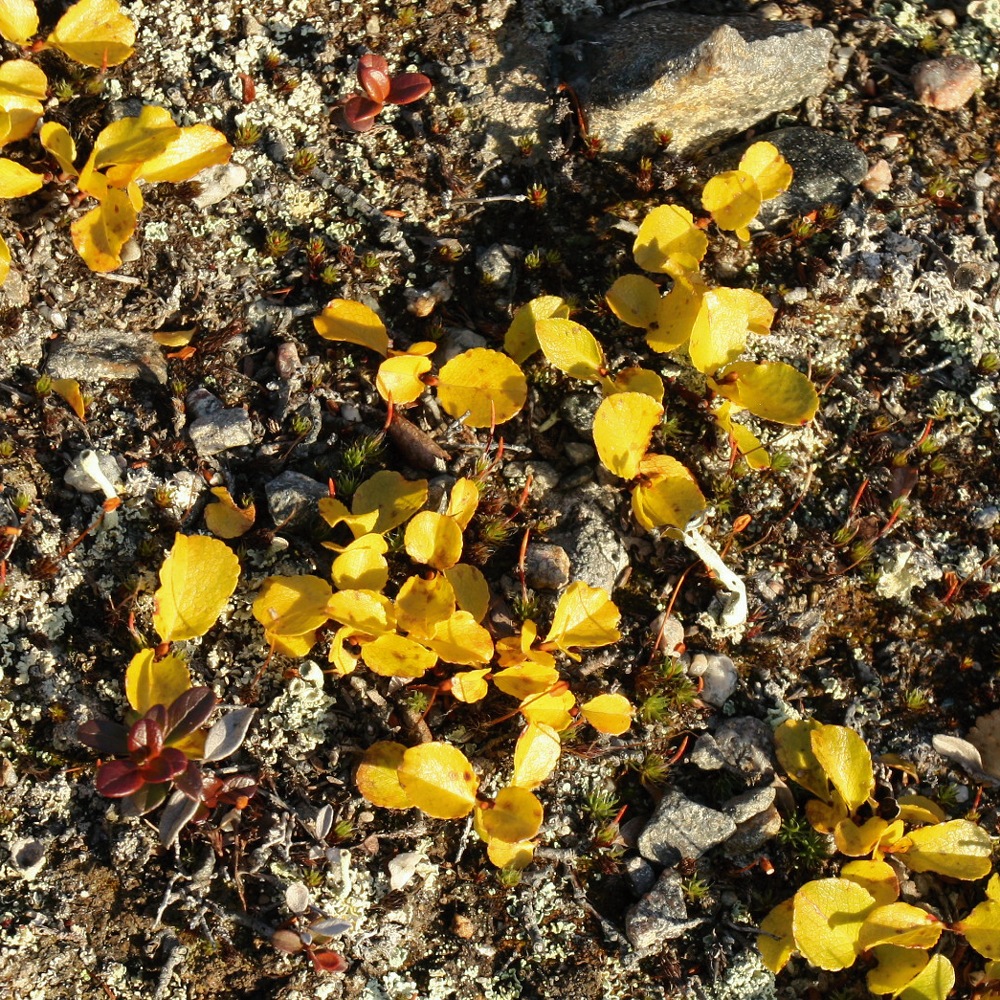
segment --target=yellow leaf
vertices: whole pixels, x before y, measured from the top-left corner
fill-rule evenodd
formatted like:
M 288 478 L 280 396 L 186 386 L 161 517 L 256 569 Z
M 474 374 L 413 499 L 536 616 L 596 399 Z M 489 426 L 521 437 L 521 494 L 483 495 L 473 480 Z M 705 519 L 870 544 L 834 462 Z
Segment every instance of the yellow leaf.
M 80 420 L 86 419 L 84 398 L 79 383 L 74 379 L 53 379 L 51 383 L 52 390 L 65 400 Z
M 846 863 L 840 872 L 841 877 L 854 882 L 868 891 L 879 906 L 894 902 L 898 899 L 900 888 L 898 878 L 892 866 L 883 861 L 859 860 Z
M 354 672 L 360 660 L 360 650 L 353 647 L 353 643 L 361 643 L 361 634 L 347 625 L 337 630 L 331 642 L 328 657 L 329 661 L 340 676 L 346 676 Z M 364 636 L 368 641 L 372 641 L 374 637 Z M 350 641 L 352 648 L 347 648 Z
M 132 22 L 123 12 L 117 0 L 79 0 L 58 21 L 54 30 L 46 40 L 46 45 L 59 49 L 75 61 L 88 66 L 103 67 L 119 65 L 132 55 L 135 38 L 135 28 Z
M 39 20 L 34 0 L 1 0 L 0 5 L 0 35 L 8 41 L 22 46 L 37 32 Z
M 515 746 L 512 785 L 530 789 L 536 788 L 547 779 L 557 765 L 561 751 L 561 744 L 557 730 L 543 723 L 530 723 L 520 735 Z
M 333 497 L 323 497 L 318 500 L 318 511 L 321 516 L 332 529 L 343 523 L 347 525 L 355 539 L 363 536 L 373 531 L 379 520 L 379 513 L 376 509 L 362 514 L 352 514 L 342 502 Z M 331 542 L 324 542 L 323 546 L 338 551 L 343 551 L 344 547 Z M 406 483 L 398 473 L 390 473 L 389 476 L 395 476 Z M 367 484 L 362 484 L 359 490 L 365 488 Z
M 536 796 L 529 790 L 522 787 L 508 786 L 500 790 L 491 808 L 484 808 L 481 817 L 481 824 L 490 839 L 495 839 L 510 843 L 517 843 L 529 840 L 537 834 L 543 820 L 543 809 Z
M 695 336 L 704 337 L 708 324 L 708 313 L 704 305 L 704 296 L 707 290 L 697 276 L 677 277 L 672 289 L 661 298 L 656 319 L 650 326 L 646 338 L 647 343 L 651 349 L 663 353 L 675 351 Z
M 205 509 L 204 514 L 206 525 L 213 534 L 222 539 L 238 538 L 247 533 L 254 524 L 256 509 L 252 502 L 245 508 L 239 507 L 225 487 L 218 487 L 210 490 L 219 502 L 209 504 Z
M 77 172 L 74 165 L 77 154 L 75 143 L 67 129 L 61 124 L 54 122 L 47 122 L 41 127 L 40 139 L 43 146 L 57 162 L 61 170 L 68 176 L 76 176 Z
M 656 373 L 640 367 L 632 367 L 619 372 L 613 381 L 602 380 L 602 388 L 605 395 L 629 392 L 640 393 L 648 396 L 661 405 L 664 393 L 664 386 L 661 377 Z
M 252 608 L 254 616 L 270 634 L 281 637 L 297 636 L 313 631 L 325 624 L 328 619 L 327 605 L 332 595 L 330 586 L 326 580 L 316 576 L 303 574 L 294 576 L 272 576 L 265 579 L 255 600 Z
M 27 60 L 17 59 L 3 62 L 0 66 L 0 97 L 12 96 L 31 99 L 36 102 L 44 101 L 47 97 L 48 83 L 45 73 L 35 64 Z
M 656 322 L 661 298 L 660 288 L 652 280 L 641 275 L 630 274 L 619 277 L 613 284 L 605 296 L 608 305 L 615 316 L 628 325 L 640 328 L 649 328 Z
M 174 141 L 181 131 L 167 110 L 161 107 L 151 105 L 143 107 L 138 116 L 123 118 L 106 126 L 96 137 L 89 164 L 93 170 L 98 171 L 116 164 L 141 164 L 163 152 Z
M 793 928 L 794 899 L 786 899 L 772 909 L 760 924 L 761 933 L 757 938 L 757 945 L 764 964 L 774 975 L 782 970 L 796 950 Z
M 811 826 L 818 832 L 826 834 L 833 834 L 840 823 L 844 821 L 848 815 L 847 809 L 838 793 L 833 790 L 831 803 L 820 799 L 809 800 L 805 806 L 805 814 Z
M 155 653 L 154 649 L 143 649 L 133 656 L 126 670 L 125 689 L 129 705 L 140 715 L 145 715 L 155 704 L 167 707 L 181 695 L 192 687 L 189 671 L 184 660 L 177 656 L 170 654 L 159 660 L 154 659 Z
M 911 982 L 926 966 L 929 960 L 927 953 L 911 948 L 903 948 L 890 945 L 880 945 L 870 951 L 879 964 L 867 973 L 867 982 L 870 992 L 877 994 L 891 993 L 895 996 Z
M 388 358 L 379 365 L 376 381 L 376 387 L 382 399 L 404 406 L 417 400 L 427 387 L 420 377 L 431 370 L 432 365 L 429 359 L 420 355 L 403 354 Z
M 904 902 L 895 902 L 877 906 L 867 915 L 861 929 L 859 941 L 862 950 L 868 950 L 878 945 L 891 944 L 899 947 L 928 950 L 936 945 L 944 927 L 941 921 L 923 909 Z
M 464 703 L 472 703 L 482 700 L 488 692 L 488 685 L 485 678 L 489 671 L 487 667 L 479 670 L 465 671 L 455 674 L 451 679 L 451 692 L 456 699 Z
M 535 332 L 535 326 L 538 320 L 552 318 L 569 318 L 569 308 L 562 298 L 555 296 L 543 296 L 533 299 L 517 310 L 505 335 L 504 349 L 518 364 L 522 363 L 540 348 Z
M 763 419 L 796 426 L 808 423 L 815 415 L 819 402 L 818 394 L 810 381 L 793 367 L 781 362 L 735 362 L 718 373 L 717 377 L 709 381 L 714 391 Z
M 149 183 L 166 182 L 180 183 L 189 180 L 208 167 L 228 163 L 233 150 L 223 134 L 205 123 L 187 127 L 183 127 L 162 153 L 145 160 L 135 180 L 142 179 Z
M 403 523 L 427 503 L 427 480 L 408 480 L 398 473 L 390 470 L 384 470 L 376 473 L 357 488 L 352 501 L 353 514 L 366 514 L 377 511 L 378 517 L 373 527 L 368 529 L 380 534 L 384 534 Z
M 407 748 L 402 744 L 391 741 L 380 741 L 371 745 L 365 752 L 355 774 L 355 783 L 362 796 L 370 803 L 383 808 L 398 809 L 409 809 L 412 804 L 399 782 L 397 771 L 402 762 Z
M 855 883 L 844 879 L 831 878 L 808 882 L 798 890 L 794 897 L 793 932 L 797 948 L 808 961 L 824 970 L 835 971 L 852 965 L 860 951 L 858 941 L 865 916 L 875 907 L 875 901 L 867 891 Z
M 265 640 L 268 645 L 273 648 L 276 654 L 292 658 L 300 658 L 309 654 L 317 641 L 317 631 L 313 630 L 294 636 L 279 636 L 265 630 Z
M 488 584 L 482 572 L 477 568 L 467 564 L 460 563 L 445 570 L 443 575 L 451 584 L 455 593 L 458 608 L 470 613 L 476 622 L 482 622 L 488 611 L 491 598 Z
M 202 636 L 214 625 L 235 589 L 240 570 L 239 560 L 223 541 L 206 536 L 187 536 L 179 533 L 159 572 L 161 584 L 154 595 L 155 605 L 153 624 L 162 641 L 171 642 Z
M 36 125 L 41 117 L 43 109 L 41 103 L 33 98 L 8 94 L 0 96 L 0 147 L 28 137 L 33 133 Z
M 423 639 L 430 638 L 436 625 L 447 620 L 456 612 L 456 594 L 449 580 L 444 576 L 437 576 L 427 579 L 412 575 L 401 585 L 395 601 L 396 622 L 398 627 Z
M 134 233 L 136 222 L 136 212 L 126 191 L 108 188 L 103 202 L 70 225 L 74 247 L 91 270 L 100 273 L 113 271 L 121 265 L 121 249 Z
M 735 409 L 732 403 L 727 400 L 718 405 L 713 414 L 718 424 L 727 434 L 736 447 L 737 452 L 744 458 L 750 468 L 756 470 L 770 467 L 770 456 L 760 441 L 746 426 L 734 422 L 732 418 Z
M 5 282 L 11 267 L 11 255 L 9 246 L 4 238 L 0 237 L 0 286 Z
M 428 565 L 436 569 L 443 570 L 454 566 L 461 558 L 463 545 L 462 530 L 453 518 L 430 511 L 420 511 L 408 523 L 405 530 L 404 541 L 406 552 L 414 562 Z
M 639 473 L 639 464 L 649 447 L 653 431 L 658 426 L 663 414 L 663 407 L 648 395 L 636 392 L 624 392 L 607 397 L 602 401 L 595 414 L 592 431 L 595 445 L 601 462 L 615 475 L 627 480 L 633 480 Z
M 559 599 L 546 640 L 575 659 L 579 658 L 571 650 L 575 648 L 592 648 L 612 644 L 622 636 L 616 627 L 620 619 L 620 612 L 603 588 L 594 588 L 582 581 L 575 581 L 568 586 Z
M 520 700 L 549 690 L 559 679 L 559 674 L 554 666 L 528 661 L 523 663 L 505 668 L 494 675 L 493 680 L 496 687 L 505 693 Z
M 407 749 L 398 770 L 399 782 L 412 804 L 434 818 L 455 819 L 468 815 L 475 806 L 478 780 L 471 764 L 457 747 L 440 742 L 429 742 Z
M 436 652 L 441 659 L 449 663 L 464 665 L 476 665 L 489 663 L 493 656 L 494 646 L 489 632 L 478 623 L 468 611 L 456 611 L 452 616 L 436 625 L 430 638 L 425 641 L 425 645 Z
M 1000 900 L 987 899 L 976 906 L 965 918 L 954 925 L 953 929 L 964 935 L 971 946 L 985 958 L 1000 961 Z M 991 881 L 996 882 L 998 877 L 994 875 Z
M 618 736 L 623 734 L 630 728 L 633 714 L 633 707 L 625 697 L 619 694 L 605 694 L 599 695 L 580 705 L 580 711 L 589 724 L 602 733 Z
M 751 145 L 742 156 L 738 167 L 753 177 L 757 185 L 762 201 L 770 200 L 787 190 L 791 183 L 793 176 L 792 168 L 784 159 L 776 147 L 769 142 L 761 141 Z
M 372 671 L 383 676 L 413 678 L 422 676 L 437 663 L 437 656 L 415 640 L 393 633 L 387 633 L 379 636 L 373 641 L 364 645 L 361 652 L 362 660 Z
M 44 176 L 33 172 L 20 164 L 8 158 L 0 158 L 0 198 L 10 199 L 23 197 L 33 193 L 41 188 L 44 182 Z
M 324 339 L 355 344 L 375 351 L 385 357 L 388 353 L 388 334 L 382 321 L 372 309 L 361 303 L 339 298 L 331 301 L 320 314 L 312 319 L 317 333 Z
M 710 212 L 717 225 L 724 230 L 736 231 L 741 239 L 745 239 L 746 228 L 749 222 L 755 218 L 761 206 L 761 194 L 754 177 L 742 170 L 731 170 L 715 175 L 706 182 L 702 194 L 702 204 L 706 211 Z
M 708 322 L 698 322 L 692 332 L 689 345 L 690 362 L 701 372 L 711 374 L 738 357 L 744 351 L 748 334 L 759 331 L 768 332 L 775 312 L 764 297 L 753 291 L 742 289 L 719 288 L 704 293 L 701 306 Z
M 814 755 L 830 781 L 843 799 L 848 811 L 852 813 L 868 800 L 874 788 L 874 779 L 871 755 L 863 739 L 855 732 L 847 727 L 832 725 L 821 725 L 812 731 L 810 738 Z
M 490 860 L 496 867 L 507 870 L 520 871 L 527 867 L 533 860 L 534 849 L 535 845 L 529 841 L 510 844 L 498 839 L 493 839 L 487 845 L 487 853 Z
M 531 648 L 538 637 L 537 625 L 530 619 L 523 622 L 520 634 L 499 640 L 497 644 L 498 663 L 505 667 L 524 663 L 527 661 L 547 667 L 554 667 L 556 662 L 555 657 L 546 650 Z
M 633 255 L 636 262 L 644 270 L 675 275 L 696 270 L 707 248 L 707 235 L 695 226 L 690 212 L 680 206 L 667 205 L 655 208 L 647 215 L 640 226 L 633 248 Z
M 333 562 L 331 573 L 334 584 L 339 590 L 364 590 L 381 591 L 388 581 L 389 571 L 385 555 L 389 546 L 382 535 L 368 534 L 360 537 L 347 546 Z
M 684 528 L 693 516 L 706 508 L 705 499 L 692 473 L 677 460 L 669 456 L 647 455 L 640 465 L 640 472 L 643 478 L 634 488 L 632 494 L 632 510 L 637 522 L 647 530 L 665 527 Z
M 989 834 L 977 824 L 967 820 L 958 819 L 914 830 L 892 847 L 892 853 L 897 854 L 909 868 L 919 872 L 931 871 L 960 880 L 976 880 L 990 873 L 992 848 Z
M 945 1000 L 955 985 L 955 971 L 949 960 L 941 954 L 931 956 L 926 967 L 898 994 L 899 1000 Z
M 566 729 L 572 724 L 573 718 L 570 711 L 575 706 L 575 698 L 571 691 L 566 690 L 554 693 L 548 692 L 531 696 L 523 700 L 518 709 L 528 723 L 543 724 L 558 732 Z
M 370 590 L 343 590 L 335 593 L 331 596 L 326 607 L 328 617 L 361 633 L 374 636 L 395 631 L 395 615 L 392 603 L 381 594 Z
M 467 528 L 479 504 L 480 492 L 475 482 L 464 477 L 457 480 L 452 488 L 446 513 L 450 517 L 455 520 L 463 531 Z
M 821 724 L 813 719 L 790 719 L 781 724 L 775 732 L 776 755 L 779 763 L 789 777 L 811 793 L 826 801 L 830 800 L 829 784 L 824 770 L 813 751 L 811 737 L 812 733 L 820 728 Z
M 175 348 L 182 347 L 188 345 L 197 331 L 197 327 L 192 327 L 187 329 L 171 330 L 163 330 L 152 332 L 152 339 L 161 346 Z
M 947 815 L 936 802 L 924 796 L 912 794 L 898 796 L 897 803 L 900 809 L 898 818 L 909 824 L 919 824 L 926 825 L 946 821 Z
M 527 383 L 521 370 L 512 359 L 501 353 L 485 348 L 476 348 L 460 354 L 445 364 L 439 372 L 438 397 L 442 407 L 454 419 L 463 419 L 469 427 L 488 427 L 508 421 L 522 409 L 527 397 Z
M 538 321 L 535 327 L 537 339 L 546 358 L 552 365 L 571 377 L 584 380 L 596 380 L 605 372 L 605 360 L 603 351 L 595 338 L 585 327 L 569 319 L 553 318 Z

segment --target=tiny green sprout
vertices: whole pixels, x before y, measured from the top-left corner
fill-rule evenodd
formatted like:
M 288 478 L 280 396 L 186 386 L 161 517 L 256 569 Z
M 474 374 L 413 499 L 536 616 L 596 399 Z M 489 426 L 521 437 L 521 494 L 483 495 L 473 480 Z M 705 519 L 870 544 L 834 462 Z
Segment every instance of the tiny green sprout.
M 520 883 L 522 879 L 522 870 L 511 866 L 508 866 L 497 870 L 497 880 L 500 886 L 506 889 L 512 889 L 517 887 Z
M 29 508 L 32 502 L 32 498 L 28 493 L 20 492 L 13 497 L 13 505 L 15 510 L 19 515 L 23 515 Z
M 556 248 L 545 250 L 544 258 L 546 265 L 553 267 L 557 266 L 562 263 L 563 258 L 561 252 Z
M 921 454 L 930 455 L 938 451 L 943 447 L 942 442 L 933 436 L 928 436 L 920 442 L 918 449 Z
M 523 620 L 534 620 L 540 609 L 540 604 L 535 594 L 530 590 L 523 594 L 519 594 L 512 598 L 511 603 L 511 608 L 516 618 Z
M 816 228 L 815 223 L 810 219 L 803 217 L 793 220 L 790 224 L 790 232 L 795 238 L 802 239 L 806 239 L 814 235 Z
M 862 564 L 870 560 L 874 552 L 874 547 L 869 541 L 859 540 L 854 543 L 850 549 L 850 553 L 852 561 L 857 564 Z
M 914 688 L 907 691 L 905 698 L 906 707 L 911 711 L 916 712 L 922 712 L 929 708 L 931 701 L 931 692 L 925 688 Z
M 186 381 L 181 378 L 175 378 L 170 383 L 170 388 L 174 395 L 180 397 L 186 395 L 188 387 Z
M 642 784 L 646 786 L 660 787 L 666 784 L 670 767 L 669 763 L 662 755 L 655 753 L 647 753 L 642 760 L 633 765 L 634 769 L 637 773 Z
M 378 254 L 370 250 L 361 257 L 359 263 L 362 269 L 370 273 L 376 273 L 380 267 L 380 260 Z
M 465 107 L 459 104 L 448 106 L 446 114 L 449 122 L 453 126 L 458 126 L 465 122 L 468 118 L 468 113 Z
M 240 148 L 246 148 L 255 145 L 262 137 L 263 131 L 260 125 L 254 122 L 245 122 L 238 125 L 234 133 L 233 139 L 234 145 Z
M 953 810 L 959 805 L 959 786 L 955 784 L 941 785 L 936 791 L 936 798 L 941 807 L 948 810 Z
M 594 789 L 585 796 L 585 809 L 596 824 L 605 825 L 615 816 L 619 808 L 619 802 L 613 793 L 605 789 Z
M 499 519 L 492 519 L 485 522 L 480 529 L 480 536 L 482 540 L 492 545 L 499 545 L 504 543 L 511 537 L 515 530 L 514 526 L 505 520 Z
M 296 76 L 282 73 L 275 78 L 275 89 L 278 93 L 286 96 L 292 94 L 300 85 L 300 80 Z
M 350 472 L 345 470 L 337 474 L 335 479 L 337 494 L 340 496 L 351 496 L 357 489 L 363 480 L 363 475 L 360 471 Z
M 351 837 L 355 831 L 354 824 L 350 819 L 344 818 L 336 822 L 333 829 L 332 834 L 335 840 L 342 841 Z
M 638 709 L 639 718 L 646 724 L 661 723 L 667 720 L 672 714 L 670 700 L 665 692 L 655 690 L 639 702 Z
M 156 488 L 153 495 L 153 501 L 156 507 L 165 510 L 172 506 L 174 499 L 174 492 L 169 486 L 161 485 Z
M 264 251 L 266 255 L 276 259 L 284 256 L 290 251 L 292 244 L 291 234 L 287 230 L 281 229 L 270 230 L 265 234 L 264 245 Z
M 546 206 L 548 193 L 546 188 L 543 185 L 535 183 L 530 185 L 527 189 L 527 196 L 529 205 L 536 209 L 541 209 Z
M 427 711 L 429 704 L 429 697 L 427 693 L 421 690 L 413 690 L 406 693 L 404 700 L 409 710 L 415 714 L 420 715 Z
M 396 18 L 398 28 L 404 29 L 412 27 L 416 23 L 417 17 L 417 10 L 415 6 L 408 6 L 400 9 Z
M 952 467 L 947 459 L 940 455 L 935 455 L 928 464 L 928 469 L 933 475 L 940 476 L 944 476 L 951 472 Z
M 909 373 L 903 377 L 903 383 L 906 389 L 910 391 L 916 391 L 921 387 L 924 381 L 923 376 L 918 373 Z
M 982 355 L 977 364 L 977 368 L 980 373 L 985 375 L 994 374 L 1000 371 L 1000 354 L 993 352 L 987 352 Z
M 340 271 L 334 264 L 326 264 L 319 273 L 319 280 L 326 285 L 332 285 L 340 282 Z
M 36 396 L 42 400 L 52 392 L 52 378 L 47 375 L 42 375 L 37 380 L 34 387 Z
M 788 852 L 797 866 L 811 869 L 820 866 L 829 856 L 829 849 L 822 835 L 816 832 L 803 815 L 795 814 L 785 819 L 777 835 L 778 841 Z
M 64 79 L 60 79 L 55 82 L 52 91 L 53 96 L 60 102 L 68 102 L 72 100 L 76 97 L 76 89 L 71 81 Z
M 325 242 L 322 236 L 312 236 L 306 243 L 304 250 L 307 263 L 312 270 L 317 270 L 325 262 L 327 250 Z
M 6 438 L 0 441 L 0 458 L 4 459 L 8 459 L 13 456 L 15 449 L 14 443 L 10 438 Z
M 543 251 L 537 247 L 525 254 L 524 262 L 525 268 L 529 271 L 535 271 L 541 269 L 543 262 Z
M 673 135 L 672 131 L 658 129 L 654 131 L 654 140 L 657 146 L 661 149 L 665 149 L 673 142 Z
M 105 77 L 99 74 L 85 80 L 83 86 L 83 90 L 86 95 L 94 97 L 100 96 L 103 93 L 105 85 Z
M 5 600 L 11 591 L 11 587 L 8 585 L 0 585 L 0 601 Z
M 660 434 L 666 440 L 675 438 L 681 433 L 681 425 L 679 419 L 673 415 L 668 417 L 664 417 L 660 424 Z
M 298 436 L 304 436 L 308 434 L 312 427 L 312 420 L 304 414 L 296 413 L 291 417 L 290 426 L 293 433 Z
M 317 888 L 323 884 L 324 878 L 323 873 L 317 868 L 307 868 L 302 877 L 302 882 L 310 888 Z
M 689 878 L 682 880 L 682 891 L 686 899 L 691 903 L 696 903 L 705 899 L 710 896 L 712 889 L 712 884 L 710 880 L 700 878 L 696 876 L 692 876 Z
M 843 525 L 834 532 L 833 537 L 833 543 L 838 546 L 843 546 L 848 544 L 855 536 L 856 530 L 849 525 Z
M 927 194 L 932 200 L 951 202 L 956 201 L 960 192 L 959 183 L 942 174 L 934 174 L 927 182 Z
M 158 555 L 162 553 L 162 548 L 159 542 L 152 536 L 144 536 L 138 543 L 136 551 L 140 560 L 147 562 L 152 560 Z
M 786 471 L 792 467 L 793 461 L 792 457 L 788 453 L 782 452 L 776 452 L 771 455 L 771 468 L 776 472 L 782 472 Z
M 819 210 L 819 217 L 822 222 L 829 223 L 837 219 L 840 214 L 840 208 L 833 204 L 829 203 L 822 206 Z
M 533 152 L 538 138 L 532 133 L 528 133 L 518 137 L 515 141 L 518 150 L 522 156 L 529 157 Z
M 380 433 L 363 435 L 355 439 L 345 448 L 342 461 L 346 468 L 353 471 L 361 469 L 379 461 L 384 453 L 385 445 L 385 437 Z
M 643 156 L 639 161 L 636 168 L 636 186 L 643 192 L 648 193 L 653 188 L 653 162 L 651 158 Z
M 293 172 L 300 176 L 308 175 L 315 169 L 318 163 L 318 156 L 315 151 L 307 148 L 301 148 L 296 150 L 292 156 L 290 165 Z

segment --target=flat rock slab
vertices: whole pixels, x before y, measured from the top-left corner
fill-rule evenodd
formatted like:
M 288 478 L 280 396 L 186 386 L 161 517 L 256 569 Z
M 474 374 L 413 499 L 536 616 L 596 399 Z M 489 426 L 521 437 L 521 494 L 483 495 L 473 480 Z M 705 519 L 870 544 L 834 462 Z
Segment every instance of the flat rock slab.
M 142 379 L 151 383 L 167 384 L 167 366 L 162 348 L 146 333 L 134 330 L 105 329 L 88 331 L 85 336 L 61 338 L 54 343 L 49 353 L 45 371 L 53 378 L 71 378 L 87 382 Z
M 208 457 L 235 448 L 252 444 L 255 439 L 251 419 L 245 410 L 238 408 L 231 408 L 217 411 L 197 419 L 188 426 L 188 434 L 199 456 Z
M 673 790 L 663 797 L 650 821 L 638 838 L 637 846 L 643 857 L 666 867 L 674 866 L 682 859 L 697 859 L 708 850 L 729 838 L 736 830 L 736 824 L 732 818 L 716 810 L 696 803 L 677 791 Z
M 664 941 L 677 938 L 702 923 L 702 919 L 688 919 L 683 893 L 682 880 L 678 873 L 669 871 L 663 873 L 650 891 L 627 911 L 625 924 L 626 934 L 631 944 L 639 950 L 650 951 L 660 948 Z
M 651 9 L 631 17 L 591 23 L 581 41 L 572 46 L 563 61 L 563 68 L 584 104 L 590 133 L 601 138 L 609 152 L 633 152 L 652 148 L 655 131 L 669 131 L 674 137 L 670 148 L 681 153 L 700 150 L 734 135 L 776 112 L 789 109 L 806 98 L 820 94 L 829 83 L 828 62 L 834 39 L 830 31 L 748 17 L 719 18 Z

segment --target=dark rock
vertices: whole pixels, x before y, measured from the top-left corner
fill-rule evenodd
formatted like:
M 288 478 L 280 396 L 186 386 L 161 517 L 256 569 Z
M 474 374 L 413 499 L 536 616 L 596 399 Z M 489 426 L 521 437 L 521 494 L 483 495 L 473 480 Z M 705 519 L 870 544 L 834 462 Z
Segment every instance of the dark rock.
M 45 371 L 53 378 L 71 378 L 87 382 L 141 379 L 148 382 L 167 384 L 167 366 L 163 352 L 148 333 L 134 329 L 120 330 L 107 328 L 100 330 L 92 330 L 77 337 L 61 338 L 52 345 Z
M 299 524 L 308 523 L 317 512 L 316 502 L 330 493 L 327 486 L 302 474 L 292 471 L 285 471 L 267 483 L 265 489 L 269 509 L 274 525 L 282 527 Z
M 632 147 L 649 148 L 654 131 L 670 131 L 674 137 L 670 148 L 683 153 L 702 149 L 726 139 L 774 113 L 791 108 L 808 97 L 821 94 L 829 82 L 828 61 L 834 38 L 829 31 L 747 17 L 717 18 L 665 10 L 648 10 L 628 18 L 590 22 L 582 39 L 567 49 L 562 68 L 586 107 L 590 133 L 601 138 L 610 152 L 633 151 Z
M 675 872 L 669 871 L 663 873 L 650 892 L 628 910 L 625 924 L 627 937 L 634 947 L 643 951 L 657 949 L 664 941 L 677 938 L 703 923 L 703 919 L 688 919 L 683 893 L 681 876 Z
M 656 881 L 656 872 L 652 865 L 641 856 L 630 856 L 624 863 L 625 874 L 632 892 L 637 899 L 646 895 L 652 888 Z
M 715 733 L 714 739 L 732 771 L 740 775 L 749 786 L 770 782 L 774 773 L 773 732 L 768 724 L 753 717 L 734 717 L 723 723 Z
M 682 859 L 697 859 L 708 850 L 729 838 L 736 831 L 736 823 L 728 816 L 714 809 L 695 803 L 678 791 L 672 789 L 661 800 L 653 816 L 638 840 L 638 848 L 644 858 L 668 867 L 675 865 Z
M 559 590 L 569 582 L 570 574 L 570 560 L 565 550 L 557 545 L 542 543 L 529 545 L 525 557 L 525 579 L 528 586 L 540 590 Z

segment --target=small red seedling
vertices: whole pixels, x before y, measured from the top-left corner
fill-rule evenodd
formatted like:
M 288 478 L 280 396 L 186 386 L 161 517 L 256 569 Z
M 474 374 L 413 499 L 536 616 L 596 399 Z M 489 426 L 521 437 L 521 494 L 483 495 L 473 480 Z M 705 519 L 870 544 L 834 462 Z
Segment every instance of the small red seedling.
M 387 63 L 383 56 L 369 53 L 361 58 L 357 72 L 357 77 L 363 93 L 357 93 L 348 98 L 339 109 L 339 124 L 350 131 L 365 132 L 373 127 L 375 118 L 384 108 L 385 104 L 404 105 L 414 102 L 427 94 L 431 88 L 431 80 L 421 73 L 406 73 L 390 76 Z

